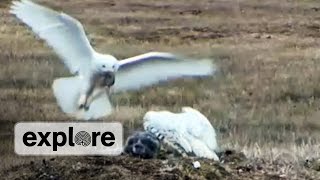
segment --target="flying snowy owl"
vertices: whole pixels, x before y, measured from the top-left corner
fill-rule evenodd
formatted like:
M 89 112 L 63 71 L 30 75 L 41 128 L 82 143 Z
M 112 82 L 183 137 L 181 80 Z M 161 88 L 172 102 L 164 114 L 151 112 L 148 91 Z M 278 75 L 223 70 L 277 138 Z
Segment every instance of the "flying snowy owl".
M 167 111 L 150 111 L 145 114 L 144 119 L 144 129 L 149 132 L 155 135 L 164 143 L 170 146 L 176 150 L 184 156 L 190 155 L 216 160 L 214 161 L 219 161 L 219 158 L 215 152 L 218 148 L 216 137 L 216 134 L 214 129 L 206 117 L 198 111 L 190 107 L 183 107 L 181 113 L 174 113 Z
M 204 59 L 202 60 L 187 60 L 181 57 L 169 53 L 151 52 L 119 61 L 113 56 L 96 52 L 91 46 L 84 29 L 81 23 L 74 18 L 64 13 L 60 13 L 27 0 L 13 1 L 10 12 L 32 29 L 32 31 L 47 43 L 56 53 L 74 76 L 56 79 L 52 86 L 54 94 L 60 107 L 63 111 L 80 119 L 95 119 L 110 114 L 112 109 L 109 99 L 109 94 L 130 90 L 137 90 L 160 82 L 187 76 L 208 76 L 214 73 L 216 69 L 212 61 Z

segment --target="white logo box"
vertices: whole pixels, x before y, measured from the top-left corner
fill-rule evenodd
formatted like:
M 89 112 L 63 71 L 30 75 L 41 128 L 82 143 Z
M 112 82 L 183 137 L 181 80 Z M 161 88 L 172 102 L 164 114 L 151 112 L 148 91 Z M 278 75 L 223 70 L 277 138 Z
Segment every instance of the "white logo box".
M 40 155 L 100 155 L 105 156 L 114 155 L 120 155 L 123 149 L 123 128 L 121 123 L 115 122 L 110 123 L 102 122 L 85 122 L 81 123 L 69 122 L 20 122 L 15 125 L 14 132 L 14 148 L 16 154 L 25 156 L 30 155 L 35 156 Z M 40 147 L 39 144 L 42 139 L 46 139 L 50 144 L 50 146 L 43 143 Z M 47 138 L 42 138 L 39 133 L 45 134 L 50 131 L 50 133 Z M 112 140 L 112 135 L 114 136 L 114 140 Z M 94 145 L 94 136 L 96 140 Z M 62 143 L 66 140 L 65 144 Z M 79 132 L 83 132 L 81 133 L 77 134 Z M 22 139 L 25 138 L 25 141 Z

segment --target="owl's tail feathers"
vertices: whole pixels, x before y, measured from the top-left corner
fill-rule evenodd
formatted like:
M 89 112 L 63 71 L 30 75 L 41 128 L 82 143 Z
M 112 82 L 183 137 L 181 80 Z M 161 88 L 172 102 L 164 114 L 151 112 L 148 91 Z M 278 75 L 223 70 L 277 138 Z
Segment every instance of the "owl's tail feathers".
M 78 76 L 72 76 L 74 77 L 59 78 L 54 81 L 52 85 L 53 92 L 59 106 L 62 110 L 64 112 L 71 116 L 75 117 L 78 119 L 88 120 L 93 119 L 97 119 L 109 115 L 112 111 L 112 107 L 110 103 L 108 95 L 101 89 L 96 89 L 93 93 L 94 99 L 90 105 L 88 110 L 83 109 L 79 109 L 79 105 L 78 103 L 80 96 L 81 85 L 85 82 Z

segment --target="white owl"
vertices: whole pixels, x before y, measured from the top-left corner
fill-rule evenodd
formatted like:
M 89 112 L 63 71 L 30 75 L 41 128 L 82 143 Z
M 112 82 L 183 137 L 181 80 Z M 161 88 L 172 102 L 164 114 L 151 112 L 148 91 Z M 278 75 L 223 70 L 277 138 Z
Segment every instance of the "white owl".
M 197 157 L 201 157 L 216 160 L 214 161 L 219 161 L 219 157 L 217 156 L 216 152 L 218 148 L 215 131 L 208 119 L 202 114 L 198 111 L 190 107 L 183 107 L 181 113 L 174 113 L 167 111 L 150 111 L 145 114 L 144 119 L 144 129 L 147 131 L 152 133 L 158 137 L 163 143 L 167 144 L 176 150 L 184 156 L 189 155 L 193 155 Z
M 188 59 L 170 53 L 156 52 L 151 52 L 125 59 L 119 60 L 112 55 L 96 52 L 90 43 L 86 35 L 83 25 L 76 19 L 64 13 L 53 10 L 28 0 L 23 0 L 19 1 L 13 1 L 10 12 L 31 29 L 35 34 L 46 42 L 55 52 L 74 76 L 60 78 L 56 79 L 52 85 L 53 91 L 59 105 L 64 112 L 77 118 L 86 120 L 98 118 L 109 115 L 112 111 L 112 106 L 109 101 L 109 94 L 131 90 L 139 90 L 145 87 L 178 78 L 187 77 L 211 76 L 216 70 L 215 66 L 210 59 L 202 59 L 198 60 L 192 59 Z

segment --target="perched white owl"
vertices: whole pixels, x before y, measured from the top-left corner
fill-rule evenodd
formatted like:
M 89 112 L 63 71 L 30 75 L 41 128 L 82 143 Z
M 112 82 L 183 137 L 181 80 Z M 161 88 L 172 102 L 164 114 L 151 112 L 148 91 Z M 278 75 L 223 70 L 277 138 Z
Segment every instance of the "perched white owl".
M 216 152 L 218 148 L 215 131 L 208 119 L 202 114 L 198 111 L 190 107 L 183 107 L 181 113 L 174 113 L 167 111 L 150 111 L 145 114 L 144 119 L 144 129 L 149 132 L 153 133 L 155 135 L 164 143 L 170 146 L 176 150 L 184 156 L 186 155 L 206 158 L 216 160 L 214 161 L 219 161 L 219 157 L 217 156 Z

